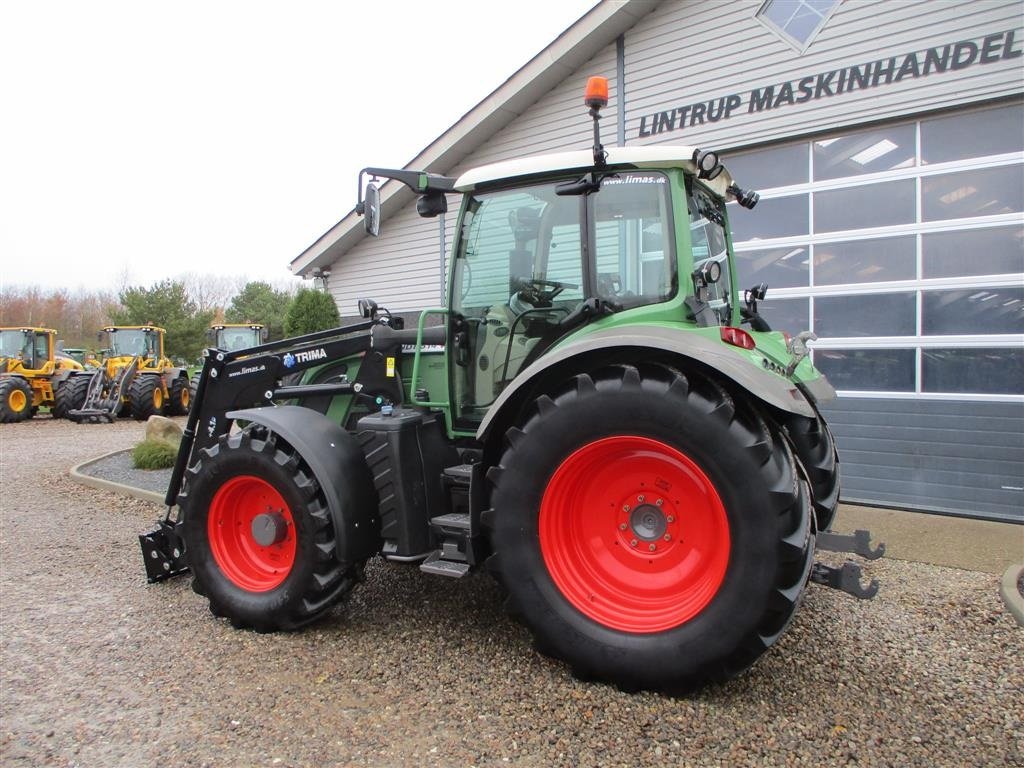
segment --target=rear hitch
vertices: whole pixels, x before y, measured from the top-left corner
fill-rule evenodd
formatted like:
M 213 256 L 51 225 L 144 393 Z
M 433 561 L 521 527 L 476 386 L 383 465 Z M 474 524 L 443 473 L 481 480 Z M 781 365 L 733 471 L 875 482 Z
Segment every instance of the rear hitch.
M 186 559 L 184 543 L 177 531 L 177 524 L 168 519 L 163 519 L 158 524 L 156 529 L 146 534 L 138 535 L 143 554 L 148 582 L 155 583 L 185 573 L 189 570 Z
M 861 585 L 861 567 L 851 562 L 844 563 L 842 567 L 838 568 L 815 562 L 810 575 L 810 580 L 815 583 L 821 584 L 847 593 L 859 599 L 872 599 L 878 592 L 879 582 L 873 578 L 866 587 Z
M 868 530 L 857 530 L 852 534 L 841 534 L 828 531 L 817 533 L 816 549 L 837 552 L 847 552 L 855 554 L 869 560 L 874 560 L 883 556 L 885 552 L 885 544 L 881 543 L 873 550 L 870 545 L 871 535 Z
M 873 578 L 865 587 L 861 583 L 861 568 L 857 564 L 847 561 L 840 567 L 829 566 L 819 562 L 814 562 L 810 576 L 810 581 L 845 592 L 859 599 L 871 599 L 878 593 L 879 582 Z M 852 534 L 842 534 L 825 531 L 817 534 L 816 549 L 854 554 L 869 560 L 874 560 L 882 557 L 885 551 L 885 543 L 880 543 L 872 550 L 870 532 L 866 530 L 857 530 Z

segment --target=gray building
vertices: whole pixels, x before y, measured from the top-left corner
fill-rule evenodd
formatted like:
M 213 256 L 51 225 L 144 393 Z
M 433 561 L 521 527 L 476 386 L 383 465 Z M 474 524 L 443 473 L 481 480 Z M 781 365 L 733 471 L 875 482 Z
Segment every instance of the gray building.
M 719 150 L 736 180 L 763 196 L 756 210 L 731 217 L 741 285 L 770 284 L 762 312 L 777 330 L 815 330 L 814 358 L 842 395 L 827 411 L 842 452 L 843 499 L 848 501 L 1024 521 L 1024 8 L 1018 0 L 913 1 L 867 0 L 604 1 L 599 4 L 410 162 L 407 167 L 455 176 L 469 168 L 518 156 L 589 147 L 590 133 L 580 94 L 589 75 L 608 76 L 612 95 L 603 122 L 603 139 L 608 145 L 689 144 Z M 443 304 L 444 263 L 455 217 L 421 219 L 409 191 L 393 182 L 382 187 L 384 229 L 380 239 L 365 238 L 361 220 L 351 212 L 292 262 L 292 271 L 306 277 L 328 273 L 327 284 L 343 315 L 351 315 L 358 297 L 370 296 L 396 313 Z

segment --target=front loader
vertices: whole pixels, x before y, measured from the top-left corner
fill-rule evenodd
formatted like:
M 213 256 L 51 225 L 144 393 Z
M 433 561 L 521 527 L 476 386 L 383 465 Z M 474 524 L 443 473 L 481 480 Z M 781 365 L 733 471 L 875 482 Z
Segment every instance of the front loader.
M 67 417 L 79 423 L 104 421 L 111 422 L 120 415 L 128 415 L 137 420 L 146 420 L 152 415 L 186 415 L 192 399 L 187 370 L 174 364 L 164 353 L 164 329 L 151 325 L 139 326 L 109 326 L 98 333 L 98 340 L 105 348 L 104 358 L 98 368 L 77 375 L 69 380 L 67 390 Z
M 807 334 L 793 340 L 771 330 L 756 312 L 761 286 L 743 303 L 737 290 L 726 203 L 753 208 L 758 194 L 738 186 L 713 153 L 690 147 L 603 148 L 597 123 L 608 85 L 596 78 L 585 97 L 595 124 L 593 150 L 509 161 L 468 171 L 458 178 L 405 170 L 365 168 L 357 210 L 373 236 L 381 230 L 381 200 L 375 183 L 363 188 L 364 174 L 392 179 L 416 191 L 421 216 L 444 213 L 449 197 L 462 197 L 445 307 L 423 310 L 414 329 L 367 299 L 360 302 L 361 323 L 235 352 L 208 349 L 165 501 L 169 511 L 156 530 L 140 538 L 150 581 L 191 570 L 194 590 L 207 599 L 213 614 L 257 631 L 294 630 L 320 618 L 357 585 L 371 556 L 449 578 L 463 578 L 485 566 L 506 587 L 509 612 L 528 626 L 540 651 L 564 660 L 575 674 L 627 688 L 677 692 L 739 674 L 775 643 L 790 621 L 811 579 L 868 598 L 877 586 L 862 587 L 857 566 L 831 567 L 814 562 L 816 545 L 877 557 L 864 539 L 827 534 L 839 497 L 838 456 L 818 406 L 836 393 L 808 358 Z
M 49 407 L 55 418 L 65 418 L 63 386 L 75 372 L 84 370 L 82 365 L 58 350 L 56 340 L 57 330 L 33 327 L 0 327 L 0 423 L 19 422 L 33 417 L 40 407 Z

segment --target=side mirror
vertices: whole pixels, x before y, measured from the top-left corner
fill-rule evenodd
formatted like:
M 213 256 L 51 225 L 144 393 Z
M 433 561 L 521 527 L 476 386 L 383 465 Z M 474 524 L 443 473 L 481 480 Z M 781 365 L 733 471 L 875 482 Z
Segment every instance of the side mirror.
M 262 342 L 267 342 L 269 335 L 269 330 L 267 327 L 263 327 L 260 331 L 260 338 Z
M 379 189 L 375 184 L 371 183 L 367 185 L 365 192 L 365 197 L 362 203 L 364 218 L 364 227 L 366 232 L 373 237 L 378 237 L 380 230 L 380 198 Z

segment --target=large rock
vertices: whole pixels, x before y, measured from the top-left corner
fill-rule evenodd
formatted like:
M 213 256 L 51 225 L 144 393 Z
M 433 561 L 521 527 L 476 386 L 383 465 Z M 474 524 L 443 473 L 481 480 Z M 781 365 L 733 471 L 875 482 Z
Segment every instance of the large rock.
M 157 415 L 152 415 L 147 419 L 146 430 L 146 440 L 153 439 L 162 440 L 172 445 L 177 446 L 180 442 L 183 434 L 183 430 L 176 422 L 169 418 Z

